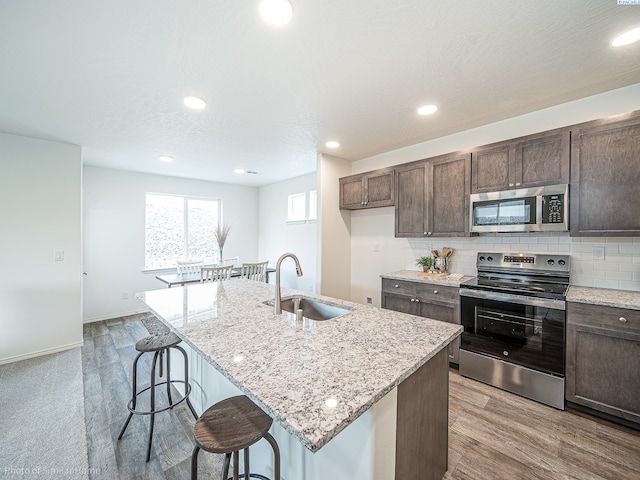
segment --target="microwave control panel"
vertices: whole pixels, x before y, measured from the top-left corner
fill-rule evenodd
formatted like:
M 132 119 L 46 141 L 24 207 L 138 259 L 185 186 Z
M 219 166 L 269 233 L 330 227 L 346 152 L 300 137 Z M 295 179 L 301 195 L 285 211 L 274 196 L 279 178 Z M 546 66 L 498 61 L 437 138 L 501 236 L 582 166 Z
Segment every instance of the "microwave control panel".
M 565 218 L 564 209 L 564 202 L 565 204 L 564 194 L 542 195 L 542 223 L 544 224 L 563 223 Z

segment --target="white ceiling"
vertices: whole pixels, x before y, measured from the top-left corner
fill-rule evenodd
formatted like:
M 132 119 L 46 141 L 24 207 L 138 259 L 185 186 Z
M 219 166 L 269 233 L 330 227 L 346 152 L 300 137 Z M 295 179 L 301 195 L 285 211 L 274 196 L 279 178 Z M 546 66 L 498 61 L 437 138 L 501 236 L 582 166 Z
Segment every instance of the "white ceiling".
M 294 18 L 289 26 L 277 28 L 264 25 L 257 14 L 257 0 L 0 0 L 0 131 L 82 145 L 85 164 L 248 185 L 262 185 L 315 171 L 317 151 L 352 161 L 590 95 L 640 82 L 640 44 L 619 48 L 610 47 L 611 38 L 623 30 L 640 25 L 640 5 L 617 6 L 616 0 L 483 0 L 293 0 Z M 209 104 L 203 112 L 184 108 L 182 98 L 187 94 L 203 97 Z M 418 117 L 416 107 L 435 102 L 441 109 L 430 117 Z M 341 148 L 329 151 L 323 144 L 332 138 L 341 141 Z M 257 171 L 259 175 L 233 175 L 234 167 Z M 163 154 L 175 156 L 173 164 L 162 164 L 156 157 Z

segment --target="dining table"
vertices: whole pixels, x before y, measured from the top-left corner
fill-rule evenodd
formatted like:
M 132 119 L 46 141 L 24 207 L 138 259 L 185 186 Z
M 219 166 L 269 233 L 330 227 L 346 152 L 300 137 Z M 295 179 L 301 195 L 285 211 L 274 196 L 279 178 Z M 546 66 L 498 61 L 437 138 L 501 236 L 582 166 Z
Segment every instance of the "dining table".
M 183 285 L 193 283 L 200 283 L 201 276 L 200 272 L 192 272 L 188 273 L 177 273 L 157 275 L 156 278 L 167 285 L 168 289 L 176 285 Z M 231 277 L 241 277 L 241 267 L 237 267 L 232 269 Z M 274 268 L 267 268 L 265 275 L 265 282 L 269 284 L 269 274 L 276 271 Z

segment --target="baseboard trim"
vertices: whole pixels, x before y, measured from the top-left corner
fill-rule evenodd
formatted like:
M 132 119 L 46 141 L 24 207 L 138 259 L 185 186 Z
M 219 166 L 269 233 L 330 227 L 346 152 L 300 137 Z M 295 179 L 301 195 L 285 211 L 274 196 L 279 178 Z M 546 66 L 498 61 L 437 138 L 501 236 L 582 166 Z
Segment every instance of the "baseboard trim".
M 91 323 L 123 317 L 131 315 L 139 314 L 144 313 L 150 313 L 149 309 L 136 309 L 136 310 L 125 312 L 104 315 L 96 317 L 88 318 L 83 319 L 83 324 Z
M 25 354 L 18 355 L 11 357 L 0 359 L 0 365 L 6 364 L 28 359 L 60 352 L 73 349 L 73 348 L 82 347 L 83 343 L 82 341 L 66 345 L 29 353 Z

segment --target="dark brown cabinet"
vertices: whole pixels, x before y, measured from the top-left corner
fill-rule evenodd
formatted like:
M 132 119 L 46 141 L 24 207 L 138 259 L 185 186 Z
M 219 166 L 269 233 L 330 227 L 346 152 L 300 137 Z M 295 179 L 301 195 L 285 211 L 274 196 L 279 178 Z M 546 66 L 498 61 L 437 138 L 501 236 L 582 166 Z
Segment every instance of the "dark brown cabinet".
M 640 311 L 597 305 L 568 302 L 567 309 L 566 401 L 585 406 L 597 411 L 640 424 L 640 325 Z
M 340 191 L 339 195 L 340 201 L 340 209 L 352 210 L 388 206 L 393 206 L 395 202 L 394 190 L 395 186 L 393 168 L 388 168 L 346 177 L 340 178 Z
M 480 147 L 472 152 L 472 178 L 471 193 L 476 193 L 568 183 L 569 179 L 570 151 L 570 132 L 567 128 L 554 130 Z
M 471 155 L 462 153 L 445 155 L 403 165 L 396 167 L 396 192 L 395 237 L 464 236 L 469 235 L 469 223 L 468 218 L 470 189 Z
M 383 308 L 460 325 L 459 288 L 416 282 L 382 278 L 382 308 Z M 459 364 L 459 351 L 460 341 L 459 337 L 449 345 L 449 362 Z
M 571 151 L 570 228 L 571 236 L 640 236 L 640 111 L 627 114 L 580 125 L 572 129 Z

